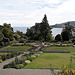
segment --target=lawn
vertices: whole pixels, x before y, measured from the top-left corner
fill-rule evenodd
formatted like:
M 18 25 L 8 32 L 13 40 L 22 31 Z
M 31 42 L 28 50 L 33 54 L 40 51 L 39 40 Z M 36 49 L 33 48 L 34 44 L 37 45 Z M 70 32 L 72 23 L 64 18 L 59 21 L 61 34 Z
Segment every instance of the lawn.
M 75 47 L 46 47 L 46 48 L 42 50 L 46 51 L 68 51 L 75 52 Z
M 0 51 L 17 51 L 21 50 L 22 51 L 26 51 L 31 48 L 33 47 L 27 46 L 11 46 L 11 47 L 0 49 Z
M 75 54 L 69 53 L 44 53 L 42 54 L 38 57 L 25 67 L 26 68 L 31 68 L 38 69 L 43 68 L 41 69 L 46 69 L 50 68 L 50 64 L 56 69 L 58 69 L 64 65 L 65 66 L 70 67 L 70 56 L 74 57 L 72 59 L 72 67 L 75 68 Z
M 34 45 L 38 43 L 36 43 L 27 43 L 25 44 Z

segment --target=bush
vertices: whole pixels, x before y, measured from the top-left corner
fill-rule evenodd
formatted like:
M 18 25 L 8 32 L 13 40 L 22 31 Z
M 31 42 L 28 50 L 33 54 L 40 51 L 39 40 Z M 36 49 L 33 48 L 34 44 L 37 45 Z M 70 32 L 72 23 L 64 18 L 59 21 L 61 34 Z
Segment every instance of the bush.
M 15 63 L 18 64 L 18 57 L 15 57 Z
M 15 56 L 15 55 L 14 51 L 12 54 L 11 52 L 11 58 Z
M 3 61 L 6 60 L 6 55 L 2 55 L 1 58 Z
M 24 62 L 23 65 L 26 66 L 28 64 Z
M 18 60 L 18 64 L 22 64 L 25 60 L 26 59 L 21 59 L 23 58 L 19 59 Z
M 3 62 L 1 58 L 0 61 L 1 64 Z
M 63 42 L 66 44 L 68 44 L 68 41 Z
M 31 56 L 33 58 L 37 58 L 35 57 L 39 54 L 35 54 Z
M 22 64 L 18 64 L 17 66 L 16 64 L 16 69 L 20 69 L 24 67 L 24 65 Z
M 27 39 L 21 38 L 19 41 L 19 43 L 24 43 L 26 40 Z
M 8 65 L 4 65 L 3 68 L 3 69 L 7 68 L 11 68 L 11 64 L 6 64 Z
M 0 42 L 0 46 L 4 46 L 4 42 Z
M 16 66 L 16 62 L 14 61 L 10 63 L 10 67 L 13 68 L 17 67 Z
M 75 46 L 75 41 L 74 44 Z
M 35 58 L 39 55 L 37 54 L 32 55 L 31 57 Z
M 68 69 L 65 65 L 63 69 L 61 66 L 60 70 L 61 71 L 56 74 L 57 75 L 75 75 L 75 70 L 73 69 Z
M 29 64 L 30 62 L 30 60 L 26 60 L 25 63 Z
M 35 60 L 33 59 L 37 56 L 33 57 L 27 57 L 27 60 L 31 60 L 29 61 Z
M 11 54 L 7 54 L 6 57 L 6 59 L 10 59 L 11 58 Z
M 71 39 L 70 41 L 69 39 L 68 43 L 72 43 Z

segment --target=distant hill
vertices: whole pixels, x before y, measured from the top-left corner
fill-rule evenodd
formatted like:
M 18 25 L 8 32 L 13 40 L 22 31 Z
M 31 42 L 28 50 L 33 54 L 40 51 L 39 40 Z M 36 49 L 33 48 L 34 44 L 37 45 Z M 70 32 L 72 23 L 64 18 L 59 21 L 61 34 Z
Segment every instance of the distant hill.
M 50 26 L 53 28 L 63 28 L 64 27 L 66 23 L 67 23 L 69 22 L 66 22 L 64 23 L 52 25 Z M 75 27 L 75 21 L 69 21 L 70 26 L 71 25 Z

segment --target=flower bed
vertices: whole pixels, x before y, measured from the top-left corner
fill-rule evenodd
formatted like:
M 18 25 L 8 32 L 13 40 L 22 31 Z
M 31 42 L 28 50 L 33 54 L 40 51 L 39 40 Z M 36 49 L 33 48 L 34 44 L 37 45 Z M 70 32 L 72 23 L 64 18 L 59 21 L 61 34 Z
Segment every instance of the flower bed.
M 9 52 L 13 53 L 14 52 L 21 52 L 19 51 L 0 51 L 0 52 L 4 53 L 5 52 L 9 53 Z
M 41 51 L 44 53 L 70 53 L 70 51 Z
M 16 57 L 15 59 L 16 60 L 8 64 L 4 65 L 3 69 L 8 68 L 13 68 L 18 69 L 25 68 L 25 66 L 32 62 L 35 58 L 41 54 L 40 52 L 38 53 L 29 53 L 27 56 L 26 54 L 24 55 L 20 58 Z
M 19 55 L 23 53 L 24 52 L 14 51 L 2 51 L 3 52 L 10 52 L 6 55 L 1 55 L 1 56 L 2 61 L 6 61 L 4 60 L 9 59 Z M 0 51 L 0 52 L 1 52 L 1 51 Z

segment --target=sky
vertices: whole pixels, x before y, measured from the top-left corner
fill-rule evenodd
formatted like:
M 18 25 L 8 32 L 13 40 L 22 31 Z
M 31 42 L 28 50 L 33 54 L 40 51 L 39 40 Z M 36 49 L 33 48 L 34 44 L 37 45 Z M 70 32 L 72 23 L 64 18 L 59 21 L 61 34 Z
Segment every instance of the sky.
M 50 25 L 58 24 L 61 23 L 69 21 L 75 21 L 75 0 L 0 0 L 0 25 L 2 25 L 4 23 L 10 23 L 12 27 L 30 27 L 34 25 L 36 24 L 34 23 L 40 23 L 42 20 L 45 14 L 47 15 L 47 18 Z

